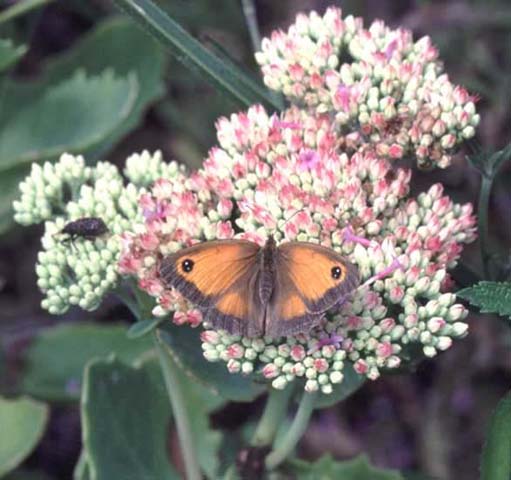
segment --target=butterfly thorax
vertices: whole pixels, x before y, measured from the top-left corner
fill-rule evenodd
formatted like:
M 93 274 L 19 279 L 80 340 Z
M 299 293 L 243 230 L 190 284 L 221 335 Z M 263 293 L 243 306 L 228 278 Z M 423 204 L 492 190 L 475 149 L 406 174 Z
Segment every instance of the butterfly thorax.
M 277 252 L 277 247 L 273 236 L 271 234 L 267 240 L 265 245 L 261 251 L 261 276 L 259 286 L 259 293 L 262 304 L 266 305 L 269 301 L 273 292 L 275 279 L 275 256 Z

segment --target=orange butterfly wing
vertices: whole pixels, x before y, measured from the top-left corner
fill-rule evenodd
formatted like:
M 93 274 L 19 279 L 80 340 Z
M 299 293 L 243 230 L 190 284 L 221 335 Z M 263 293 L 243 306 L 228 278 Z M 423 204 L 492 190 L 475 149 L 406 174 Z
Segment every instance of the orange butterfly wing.
M 271 336 L 288 335 L 308 331 L 320 322 L 322 314 L 343 300 L 350 292 L 356 288 L 360 281 L 357 268 L 334 250 L 316 244 L 303 242 L 289 242 L 278 246 L 275 264 L 276 275 L 273 295 L 269 305 L 265 326 L 267 334 Z
M 205 317 L 215 328 L 224 329 L 233 334 L 254 336 L 262 333 L 264 326 L 264 312 L 260 302 L 257 287 L 260 266 L 258 261 L 260 248 L 256 243 L 242 240 L 225 240 L 200 243 L 180 251 L 163 259 L 160 268 L 160 274 L 165 284 L 176 289 L 188 300 L 203 310 Z

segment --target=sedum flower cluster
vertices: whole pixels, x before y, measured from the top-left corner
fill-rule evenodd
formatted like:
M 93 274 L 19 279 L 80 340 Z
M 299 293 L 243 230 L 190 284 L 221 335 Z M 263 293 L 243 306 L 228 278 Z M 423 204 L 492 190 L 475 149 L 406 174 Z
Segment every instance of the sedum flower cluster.
M 77 305 L 86 310 L 95 310 L 106 293 L 115 287 L 119 279 L 118 265 L 121 249 L 120 234 L 127 230 L 133 230 L 142 219 L 138 201 L 145 187 L 161 176 L 171 177 L 178 168 L 176 163 L 164 164 L 159 153 L 151 156 L 146 152 L 141 155 L 132 155 L 127 161 L 124 173 L 131 183 L 126 183 L 116 166 L 106 162 L 100 162 L 94 167 L 86 166 L 83 156 L 63 154 L 57 163 L 33 164 L 30 174 L 20 185 L 21 198 L 13 203 L 15 221 L 26 226 L 44 222 L 45 228 L 36 268 L 39 288 L 46 294 L 41 306 L 53 314 L 62 314 L 72 305 Z M 71 239 L 61 231 L 69 222 L 86 217 L 100 217 L 109 229 L 107 233 L 92 239 L 81 238 Z
M 330 7 L 322 17 L 314 11 L 308 15 L 300 14 L 288 31 L 276 31 L 262 42 L 261 51 L 256 54 L 257 61 L 261 67 L 266 85 L 270 88 L 282 92 L 291 102 L 308 107 L 319 113 L 331 113 L 339 129 L 346 137 L 347 146 L 353 150 L 370 149 L 380 156 L 392 159 L 411 156 L 416 158 L 418 166 L 424 168 L 448 166 L 458 143 L 474 136 L 479 117 L 475 109 L 475 98 L 469 95 L 465 89 L 452 83 L 438 59 L 438 51 L 427 36 L 414 42 L 411 31 L 404 29 L 391 29 L 378 19 L 365 29 L 362 19 L 349 16 L 343 19 L 341 9 Z
M 447 270 L 457 263 L 463 244 L 474 240 L 474 219 L 471 205 L 454 204 L 444 193 L 439 183 L 414 198 L 409 195 L 410 170 L 394 167 L 388 160 L 368 151 L 347 154 L 340 148 L 337 126 L 328 114 L 313 114 L 294 107 L 278 116 L 271 116 L 259 105 L 245 112 L 220 119 L 217 124 L 219 146 L 212 149 L 202 168 L 189 174 L 183 171 L 171 178 L 161 178 L 139 199 L 146 225 L 142 232 L 124 235 L 125 248 L 120 262 L 121 272 L 138 276 L 140 287 L 157 298 L 156 316 L 173 312 L 174 323 L 196 326 L 203 323 L 201 312 L 174 291 L 165 288 L 157 272 L 162 256 L 199 241 L 222 238 L 246 238 L 263 245 L 268 235 L 273 234 L 277 241 L 308 241 L 330 246 L 358 266 L 362 280 L 360 286 L 340 310 L 327 313 L 321 326 L 306 334 L 283 338 L 242 338 L 210 329 L 206 323 L 201 335 L 205 359 L 224 362 L 230 372 L 260 372 L 277 389 L 296 379 L 303 379 L 306 391 L 332 392 L 334 385 L 342 382 L 347 361 L 361 374 L 375 380 L 383 370 L 398 367 L 412 346 L 420 347 L 424 355 L 431 356 L 450 347 L 453 340 L 466 334 L 465 309 L 447 289 L 450 280 Z
M 191 172 L 148 152 L 128 158 L 123 177 L 116 167 L 105 162 L 89 168 L 82 158 L 64 154 L 56 164 L 34 165 L 30 176 L 20 185 L 21 199 L 14 203 L 16 221 L 25 225 L 46 222 L 37 268 L 39 286 L 46 294 L 42 307 L 59 314 L 76 304 L 87 310 L 96 308 L 104 294 L 116 286 L 120 275 L 136 276 L 139 287 L 155 298 L 154 316 L 171 315 L 174 324 L 200 326 L 204 358 L 213 362 L 224 362 L 230 373 L 259 374 L 279 390 L 294 380 L 302 380 L 305 390 L 329 393 L 343 381 L 347 367 L 372 380 L 386 370 L 396 368 L 419 352 L 430 357 L 449 348 L 453 340 L 467 334 L 466 310 L 450 291 L 449 270 L 457 264 L 463 245 L 475 239 L 475 222 L 471 206 L 452 203 L 438 183 L 415 197 L 410 194 L 411 170 L 397 167 L 394 159 L 413 156 L 420 167 L 447 166 L 458 143 L 472 136 L 479 119 L 472 96 L 450 82 L 428 37 L 414 42 L 409 31 L 390 29 L 378 21 L 365 30 L 360 19 L 342 18 L 340 10 L 331 8 L 321 17 L 315 13 L 300 15 L 287 32 L 274 32 L 257 55 L 267 86 L 283 93 L 293 105 L 282 113 L 271 115 L 259 105 L 216 122 L 218 145 L 211 149 L 201 169 Z M 361 284 L 341 307 L 326 314 L 319 326 L 304 334 L 279 338 L 245 338 L 212 329 L 197 308 L 172 289 L 165 288 L 158 273 L 161 258 L 185 246 L 212 239 L 245 238 L 263 245 L 270 234 L 278 241 L 307 241 L 329 246 L 347 257 L 360 270 Z M 110 231 L 99 238 L 62 242 L 62 230 L 67 222 L 85 217 L 101 217 Z

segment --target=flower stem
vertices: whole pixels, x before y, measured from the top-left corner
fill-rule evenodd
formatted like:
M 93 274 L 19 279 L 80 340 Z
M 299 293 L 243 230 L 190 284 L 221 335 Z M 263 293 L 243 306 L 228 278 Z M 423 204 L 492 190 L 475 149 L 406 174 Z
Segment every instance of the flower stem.
M 289 400 L 293 391 L 293 387 L 289 386 L 283 390 L 270 389 L 263 414 L 257 426 L 251 441 L 251 446 L 258 447 L 269 445 L 271 444 L 282 419 L 286 413 Z
M 243 11 L 249 32 L 251 39 L 253 50 L 256 51 L 260 50 L 261 43 L 261 39 L 254 2 L 253 0 L 241 0 L 242 6 Z
M 481 186 L 478 204 L 478 228 L 482 261 L 485 278 L 490 279 L 489 258 L 488 224 L 489 204 L 491 190 L 493 182 L 493 175 L 489 175 L 483 172 L 481 182 Z
M 288 431 L 280 445 L 271 452 L 266 458 L 266 467 L 270 470 L 275 468 L 283 462 L 289 455 L 293 451 L 306 429 L 314 408 L 317 395 L 317 391 L 313 393 L 304 393 L 301 400 L 297 413 Z
M 155 344 L 164 378 L 167 391 L 173 411 L 185 466 L 187 480 L 201 480 L 202 476 L 200 470 L 197 460 L 197 454 L 191 431 L 189 415 L 181 388 L 177 372 L 178 367 L 164 345 L 155 333 Z

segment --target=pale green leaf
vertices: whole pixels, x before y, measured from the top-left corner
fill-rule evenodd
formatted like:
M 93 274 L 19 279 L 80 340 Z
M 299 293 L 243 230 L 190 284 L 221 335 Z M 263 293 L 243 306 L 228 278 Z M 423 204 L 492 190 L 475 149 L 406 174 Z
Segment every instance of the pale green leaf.
M 73 48 L 50 60 L 45 70 L 41 81 L 47 84 L 54 84 L 70 76 L 78 69 L 82 69 L 89 75 L 99 75 L 106 69 L 112 69 L 116 75 L 123 76 L 134 74 L 139 85 L 139 92 L 134 106 L 127 119 L 118 125 L 117 129 L 108 136 L 98 148 L 98 152 L 103 152 L 117 142 L 139 124 L 148 106 L 164 95 L 165 89 L 163 78 L 166 64 L 166 56 L 162 47 L 136 24 L 127 18 L 111 17 L 99 23 L 90 33 L 83 36 Z
M 490 421 L 481 458 L 481 480 L 509 480 L 511 477 L 511 392 L 509 392 L 499 403 Z
M 210 479 L 214 479 L 218 478 L 218 470 L 220 466 L 218 455 L 222 441 L 222 436 L 220 431 L 216 431 L 211 428 L 209 418 L 209 413 L 220 408 L 226 403 L 225 399 L 207 389 L 181 370 L 177 372 L 178 379 L 189 415 L 190 425 L 192 436 L 197 447 L 198 462 L 202 469 Z M 164 382 L 160 369 L 160 364 L 153 358 L 146 359 L 141 364 L 143 368 L 151 369 L 152 376 L 159 384 Z
M 38 402 L 27 397 L 22 397 L 15 399 L 7 399 L 0 396 L 0 476 L 2 476 L 16 467 L 27 457 L 37 444 L 41 438 L 45 429 L 48 418 L 48 407 L 43 403 Z
M 110 480 L 114 479 L 131 480 L 151 479 L 158 480 L 174 480 L 180 478 L 169 460 L 168 437 L 171 414 L 171 410 L 162 378 L 155 378 L 151 370 L 142 366 L 138 368 L 128 366 L 118 360 L 112 358 L 107 361 L 103 360 L 93 360 L 86 369 L 82 399 L 82 417 L 83 443 L 87 453 L 87 461 L 90 477 L 95 480 Z
M 134 107 L 139 91 L 138 83 L 134 74 L 124 78 L 115 77 L 110 70 L 97 77 L 87 77 L 82 70 L 69 79 L 35 96 L 32 101 L 10 106 L 7 110 L 2 112 L 2 121 L 0 125 L 0 166 L 2 170 L 26 163 L 53 158 L 65 151 L 79 153 L 97 146 L 127 119 Z
M 126 325 L 100 325 L 92 323 L 80 323 L 82 324 L 62 325 L 43 330 L 33 341 L 27 350 L 22 374 L 21 389 L 26 392 L 43 399 L 65 401 L 77 400 L 80 396 L 83 368 L 88 361 L 95 357 L 104 357 L 113 353 L 119 358 L 130 363 L 152 347 L 152 343 L 146 338 L 130 340 L 126 336 Z

